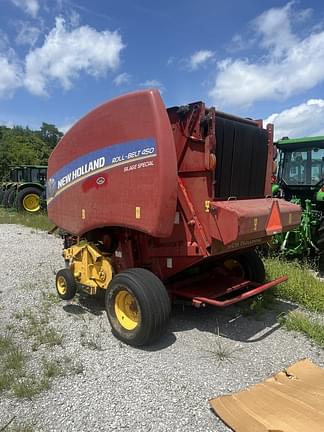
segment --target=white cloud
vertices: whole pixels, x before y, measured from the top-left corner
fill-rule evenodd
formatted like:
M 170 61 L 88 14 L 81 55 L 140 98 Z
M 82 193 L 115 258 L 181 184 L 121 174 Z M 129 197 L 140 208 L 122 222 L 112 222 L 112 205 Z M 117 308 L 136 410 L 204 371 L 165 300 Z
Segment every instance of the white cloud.
M 38 27 L 32 26 L 29 22 L 19 21 L 16 24 L 19 29 L 16 39 L 16 43 L 19 45 L 27 45 L 34 46 L 38 39 L 41 32 L 41 31 Z
M 116 86 L 121 86 L 119 85 L 127 84 L 129 83 L 131 79 L 131 75 L 127 73 L 121 73 L 115 77 L 113 81 Z
M 20 86 L 22 82 L 22 78 L 21 69 L 18 63 L 6 56 L 0 53 L 0 97 L 10 97 L 16 89 Z
M 162 94 L 165 89 L 163 84 L 159 81 L 155 79 L 150 79 L 152 80 L 147 80 L 139 84 L 141 87 L 150 88 L 158 88 L 161 94 Z
M 240 106 L 248 106 L 260 100 L 284 100 L 293 95 L 310 89 L 324 81 L 324 31 L 314 32 L 302 38 L 293 32 L 292 23 L 296 15 L 300 17 L 309 15 L 309 10 L 296 12 L 292 7 L 293 3 L 291 2 L 282 8 L 274 8 L 265 12 L 253 21 L 253 27 L 259 40 L 259 45 L 264 51 L 265 56 L 260 56 L 259 62 L 241 58 L 237 59 L 228 58 L 218 62 L 214 85 L 209 94 L 213 101 L 219 106 L 229 105 Z
M 11 0 L 14 5 L 21 8 L 22 9 L 28 14 L 32 16 L 34 18 L 36 17 L 39 9 L 39 4 L 38 0 Z
M 117 69 L 120 62 L 120 53 L 124 46 L 120 35 L 116 32 L 104 31 L 100 32 L 88 26 L 83 26 L 69 30 L 67 27 L 63 18 L 57 18 L 55 27 L 50 32 L 45 39 L 43 46 L 30 51 L 26 57 L 26 66 L 25 85 L 30 92 L 37 95 L 48 95 L 47 86 L 52 81 L 56 81 L 65 89 L 71 88 L 73 79 L 77 78 L 82 71 L 94 77 L 106 74 L 107 71 Z
M 208 50 L 198 50 L 200 51 L 196 51 L 194 54 L 193 53 L 189 59 L 189 67 L 194 70 L 195 69 L 202 65 L 214 57 L 214 53 L 212 51 Z
M 260 46 L 271 51 L 271 55 L 275 57 L 280 57 L 290 49 L 295 46 L 298 41 L 297 36 L 292 32 L 291 23 L 293 2 L 289 2 L 287 5 L 281 8 L 273 8 L 266 11 L 254 20 L 253 24 L 257 33 L 260 35 L 261 39 Z
M 324 99 L 311 99 L 301 104 L 287 109 L 286 109 L 279 113 L 274 113 L 264 120 L 264 124 L 270 123 L 274 123 L 275 140 L 287 136 L 291 138 L 298 137 L 324 135 L 324 124 L 323 120 L 324 116 Z

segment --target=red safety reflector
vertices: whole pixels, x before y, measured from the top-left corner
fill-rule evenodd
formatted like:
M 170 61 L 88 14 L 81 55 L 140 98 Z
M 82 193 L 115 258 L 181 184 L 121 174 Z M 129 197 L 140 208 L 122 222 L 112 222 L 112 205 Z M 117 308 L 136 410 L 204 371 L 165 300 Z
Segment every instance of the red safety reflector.
M 275 234 L 282 231 L 282 225 L 279 206 L 277 201 L 274 201 L 273 203 L 268 221 L 266 225 L 266 233 L 269 235 Z

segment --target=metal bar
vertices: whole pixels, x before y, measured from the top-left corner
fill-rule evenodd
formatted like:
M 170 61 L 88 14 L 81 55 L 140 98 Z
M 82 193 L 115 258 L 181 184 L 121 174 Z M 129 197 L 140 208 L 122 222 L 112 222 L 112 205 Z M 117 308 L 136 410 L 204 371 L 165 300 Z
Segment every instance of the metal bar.
M 200 222 L 197 216 L 193 205 L 189 198 L 185 187 L 181 179 L 178 176 L 178 199 L 182 210 L 185 216 L 187 224 L 192 226 L 193 233 L 201 254 L 204 256 L 208 256 L 211 254 L 206 250 L 209 244 L 204 231 L 203 227 Z
M 216 117 L 218 116 L 223 118 L 236 121 L 240 123 L 243 123 L 255 126 L 259 126 L 259 122 L 256 120 L 249 119 L 247 118 L 243 118 L 230 114 L 220 111 L 216 110 Z
M 178 295 L 188 298 L 191 298 L 194 303 L 204 303 L 219 307 L 225 307 L 246 299 L 263 292 L 279 284 L 288 280 L 288 276 L 283 276 L 274 280 L 239 295 L 228 300 L 221 301 L 205 297 L 192 297 L 188 292 L 184 292 L 178 291 L 172 293 Z

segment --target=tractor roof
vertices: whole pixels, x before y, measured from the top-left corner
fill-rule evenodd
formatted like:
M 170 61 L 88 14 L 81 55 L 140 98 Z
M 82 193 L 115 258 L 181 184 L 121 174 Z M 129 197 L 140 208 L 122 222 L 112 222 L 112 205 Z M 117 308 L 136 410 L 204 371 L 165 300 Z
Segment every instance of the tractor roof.
M 313 137 L 291 138 L 293 139 L 285 138 L 278 140 L 276 144 L 279 149 L 284 151 L 287 150 L 296 150 L 309 147 L 314 147 L 314 146 L 322 148 L 324 148 L 324 136 L 311 136 Z
M 15 169 L 30 168 L 43 169 L 47 169 L 47 166 L 41 165 L 24 165 L 26 164 L 22 165 L 12 166 L 11 169 Z

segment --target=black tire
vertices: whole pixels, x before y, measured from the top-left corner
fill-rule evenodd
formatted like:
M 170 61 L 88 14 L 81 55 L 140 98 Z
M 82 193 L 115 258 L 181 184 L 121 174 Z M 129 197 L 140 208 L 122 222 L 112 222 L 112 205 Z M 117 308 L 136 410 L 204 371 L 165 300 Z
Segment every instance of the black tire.
M 8 190 L 7 188 L 4 192 L 2 203 L 2 205 L 6 208 L 8 208 L 8 199 L 11 191 L 10 187 Z
M 96 292 L 95 297 L 99 305 L 104 306 L 105 304 L 106 289 L 98 288 L 97 288 Z
M 106 312 L 112 328 L 112 332 L 117 338 L 130 345 L 135 346 L 141 346 L 151 344 L 161 336 L 165 330 L 169 320 L 171 308 L 169 297 L 165 287 L 159 278 L 149 271 L 141 268 L 133 268 L 121 272 L 114 276 L 108 287 L 105 300 Z M 135 328 L 129 329 L 122 325 L 116 311 L 116 299 L 125 292 L 133 298 L 132 306 L 138 320 Z
M 18 192 L 17 197 L 16 203 L 17 205 L 17 210 L 22 212 L 33 213 L 40 211 L 41 207 L 41 197 L 42 191 L 39 189 L 35 187 L 26 187 Z M 37 195 L 39 199 L 39 205 L 35 210 L 27 209 L 25 204 L 24 206 L 24 201 L 27 197 L 32 195 Z
M 17 189 L 11 189 L 7 199 L 7 206 L 13 208 L 11 207 L 15 207 L 16 190 Z
M 2 205 L 2 203 L 4 195 L 4 190 L 1 186 L 0 189 L 0 205 Z
M 262 260 L 258 254 L 253 250 L 244 252 L 232 258 L 237 261 L 238 261 L 244 270 L 244 278 L 245 278 L 251 281 L 260 283 L 264 283 L 265 279 L 265 268 Z
M 70 269 L 65 268 L 60 270 L 59 270 L 56 275 L 56 289 L 59 296 L 61 298 L 64 300 L 68 300 L 72 299 L 75 295 L 76 294 L 77 288 L 76 282 Z

